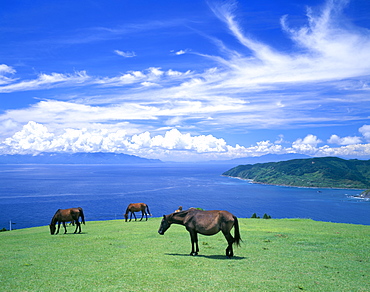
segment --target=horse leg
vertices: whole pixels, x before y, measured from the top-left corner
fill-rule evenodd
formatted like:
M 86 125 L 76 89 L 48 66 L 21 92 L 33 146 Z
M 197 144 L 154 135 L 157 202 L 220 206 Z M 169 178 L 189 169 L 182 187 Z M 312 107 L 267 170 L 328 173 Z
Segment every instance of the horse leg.
M 75 220 L 76 225 L 76 229 L 75 229 L 74 233 L 77 233 L 77 229 L 79 229 L 79 233 L 81 233 L 81 226 L 79 221 L 77 220 L 79 219 Z
M 143 213 L 144 211 L 146 218 L 146 222 L 148 219 L 148 215 L 146 211 L 144 209 Z
M 223 233 L 228 243 L 228 247 L 226 249 L 226 256 L 230 258 L 233 257 L 234 253 L 233 255 L 233 249 L 232 244 L 234 243 L 234 239 L 231 234 L 229 230 L 229 232 L 224 232 L 223 230 Z
M 62 221 L 63 226 L 65 230 L 64 234 L 68 233 L 67 232 L 66 226 L 64 221 L 63 223 Z
M 136 222 L 137 220 L 137 218 L 135 212 L 132 212 L 133 215 L 135 219 Z
M 198 239 L 197 232 L 195 231 L 190 231 L 188 230 L 190 234 L 192 247 L 192 250 L 190 254 L 192 256 L 198 255 L 199 249 L 198 243 Z
M 61 222 L 59 220 L 58 225 L 58 226 L 56 234 L 60 233 L 59 232 Z
M 144 211 L 142 209 L 141 214 L 142 212 L 142 216 L 140 220 L 141 222 L 144 216 Z

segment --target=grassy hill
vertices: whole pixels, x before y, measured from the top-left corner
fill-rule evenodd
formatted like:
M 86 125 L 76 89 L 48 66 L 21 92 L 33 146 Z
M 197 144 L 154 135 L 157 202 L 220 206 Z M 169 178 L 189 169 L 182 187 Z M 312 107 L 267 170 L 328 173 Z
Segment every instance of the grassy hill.
M 126 222 L 122 220 L 91 222 L 87 222 L 81 235 L 69 233 L 51 236 L 47 226 L 0 233 L 1 260 L 0 265 L 0 291 L 200 291 L 370 291 L 370 226 L 317 222 L 305 219 L 239 219 L 243 241 L 241 248 L 235 248 L 235 256 L 232 260 L 225 257 L 226 241 L 222 234 L 208 237 L 199 235 L 200 255 L 195 257 L 187 256 L 190 252 L 190 236 L 183 226 L 173 225 L 163 237 L 157 233 L 161 218 L 152 218 L 145 222 Z M 69 227 L 69 231 L 73 233 L 74 227 Z
M 332 157 L 322 157 L 324 158 L 297 159 L 286 161 L 266 163 L 250 165 L 240 165 L 225 172 L 223 175 L 232 177 L 236 177 L 244 179 L 250 179 L 258 183 L 293 186 L 308 187 L 343 188 L 347 188 L 366 189 L 370 188 L 370 160 L 348 160 Z

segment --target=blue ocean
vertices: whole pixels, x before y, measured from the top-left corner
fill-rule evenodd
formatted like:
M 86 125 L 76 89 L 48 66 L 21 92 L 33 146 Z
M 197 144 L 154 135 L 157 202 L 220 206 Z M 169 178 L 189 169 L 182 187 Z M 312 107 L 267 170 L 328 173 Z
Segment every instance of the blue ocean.
M 138 164 L 134 165 L 0 165 L 0 228 L 16 229 L 48 225 L 56 210 L 73 207 L 83 207 L 86 221 L 122 219 L 128 203 L 143 202 L 149 205 L 151 213 L 156 217 L 171 213 L 181 205 L 185 209 L 192 207 L 198 207 L 208 210 L 218 209 L 227 210 L 241 218 L 250 218 L 254 212 L 261 217 L 266 213 L 273 218 L 307 218 L 322 221 L 370 225 L 370 201 L 356 197 L 362 190 L 300 188 L 254 184 L 247 181 L 222 176 L 221 174 L 235 165 L 208 164 Z

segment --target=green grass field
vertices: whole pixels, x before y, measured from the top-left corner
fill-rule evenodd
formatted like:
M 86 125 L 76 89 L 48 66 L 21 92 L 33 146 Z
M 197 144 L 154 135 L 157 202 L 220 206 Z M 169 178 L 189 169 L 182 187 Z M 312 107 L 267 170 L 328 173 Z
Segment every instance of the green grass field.
M 193 257 L 188 255 L 191 249 L 189 235 L 183 226 L 172 225 L 163 237 L 157 233 L 161 218 L 151 218 L 146 222 L 125 222 L 121 220 L 92 222 L 88 221 L 82 228 L 83 234 L 73 234 L 74 227 L 67 228 L 70 233 L 51 236 L 47 226 L 0 233 L 1 260 L 0 265 L 0 291 L 352 291 L 370 291 L 370 226 L 327 223 L 301 219 L 239 219 L 243 242 L 241 247 L 234 249 L 236 257 L 228 260 L 225 255 L 226 241 L 221 233 L 208 237 L 199 235 L 200 255 Z

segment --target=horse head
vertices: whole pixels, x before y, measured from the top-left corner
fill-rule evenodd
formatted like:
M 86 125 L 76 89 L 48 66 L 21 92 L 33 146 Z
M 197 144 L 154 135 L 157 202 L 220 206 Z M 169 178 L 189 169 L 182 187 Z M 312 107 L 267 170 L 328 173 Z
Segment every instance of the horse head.
M 163 215 L 163 219 L 162 219 L 160 227 L 158 231 L 158 232 L 160 235 L 164 235 L 164 234 L 169 227 L 170 227 L 171 223 L 170 224 L 167 217 L 169 216 Z
M 50 227 L 50 231 L 51 235 L 54 235 L 56 228 L 56 226 L 52 224 L 50 224 L 49 227 Z

